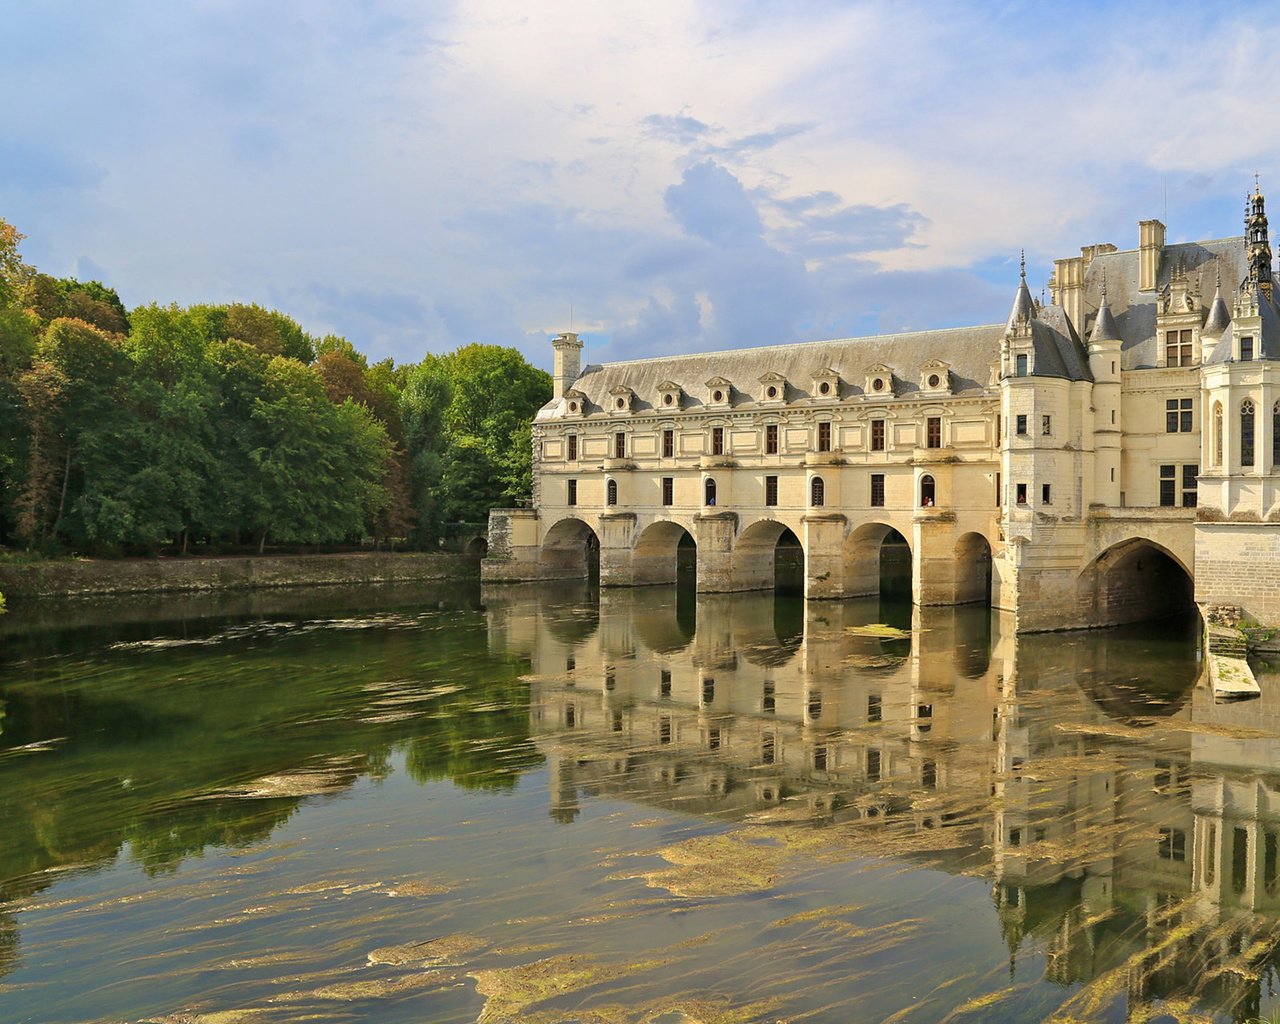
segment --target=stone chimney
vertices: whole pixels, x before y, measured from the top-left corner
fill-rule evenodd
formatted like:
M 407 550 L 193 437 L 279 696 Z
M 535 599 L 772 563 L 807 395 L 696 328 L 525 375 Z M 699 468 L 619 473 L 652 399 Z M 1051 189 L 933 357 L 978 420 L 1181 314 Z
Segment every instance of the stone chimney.
M 576 333 L 566 332 L 558 335 L 552 341 L 554 352 L 554 366 L 553 373 L 555 398 L 563 398 L 581 372 L 581 351 L 584 345 Z
M 1157 286 L 1159 268 L 1166 235 L 1166 226 L 1159 220 L 1139 221 L 1140 236 L 1139 241 L 1139 291 L 1153 291 Z

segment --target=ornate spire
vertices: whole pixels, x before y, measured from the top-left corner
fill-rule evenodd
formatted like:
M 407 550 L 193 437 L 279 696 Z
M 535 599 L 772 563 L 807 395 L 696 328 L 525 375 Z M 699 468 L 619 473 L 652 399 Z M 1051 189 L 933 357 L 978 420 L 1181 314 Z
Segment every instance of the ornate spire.
M 1268 223 L 1265 211 L 1265 199 L 1260 191 L 1260 186 L 1256 181 L 1254 194 L 1249 198 L 1244 222 L 1248 268 L 1247 284 L 1256 287 L 1270 299 L 1272 291 L 1272 255 L 1268 238 Z

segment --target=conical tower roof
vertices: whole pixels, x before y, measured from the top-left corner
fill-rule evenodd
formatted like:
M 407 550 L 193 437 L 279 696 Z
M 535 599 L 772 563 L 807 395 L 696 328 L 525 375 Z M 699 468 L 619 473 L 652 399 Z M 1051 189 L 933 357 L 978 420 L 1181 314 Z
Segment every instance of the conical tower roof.
M 1101 304 L 1090 337 L 1090 343 L 1109 342 L 1118 342 L 1122 340 L 1118 327 L 1110 309 L 1107 297 L 1105 271 L 1103 272 Z
M 1202 334 L 1214 337 L 1220 337 L 1229 325 L 1231 321 L 1230 312 L 1221 293 L 1220 268 L 1217 277 L 1217 284 L 1214 298 L 1211 304 L 1207 320 L 1203 329 Z
M 1025 270 L 1025 252 L 1020 259 L 1020 282 L 1008 322 L 1008 327 L 1011 331 L 1020 322 L 1028 322 L 1035 319 L 1035 307 L 1026 281 Z

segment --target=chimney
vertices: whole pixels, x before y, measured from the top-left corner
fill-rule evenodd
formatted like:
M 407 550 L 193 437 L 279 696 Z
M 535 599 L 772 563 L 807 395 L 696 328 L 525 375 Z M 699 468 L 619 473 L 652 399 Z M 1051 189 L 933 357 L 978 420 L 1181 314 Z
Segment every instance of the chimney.
M 1153 291 L 1157 286 L 1158 274 L 1166 233 L 1166 226 L 1159 220 L 1139 221 L 1140 236 L 1139 241 L 1139 291 Z
M 554 368 L 553 373 L 555 398 L 562 398 L 581 373 L 581 352 L 583 345 L 576 333 L 566 332 L 558 335 L 552 341 L 554 352 Z

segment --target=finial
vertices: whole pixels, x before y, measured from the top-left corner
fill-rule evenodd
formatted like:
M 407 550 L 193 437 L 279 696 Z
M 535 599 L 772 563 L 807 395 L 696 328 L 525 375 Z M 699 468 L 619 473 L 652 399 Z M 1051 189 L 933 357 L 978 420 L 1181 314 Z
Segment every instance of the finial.
M 1255 194 L 1260 194 L 1260 176 L 1258 172 L 1255 172 L 1254 176 L 1255 178 Z
M 1102 305 L 1107 305 L 1107 289 L 1106 270 L 1104 266 L 1102 269 L 1101 284 L 1101 291 Z
M 1025 248 L 1020 251 L 1020 275 L 1025 281 Z
M 1217 290 L 1220 291 L 1221 283 L 1221 256 L 1215 256 L 1215 285 Z

